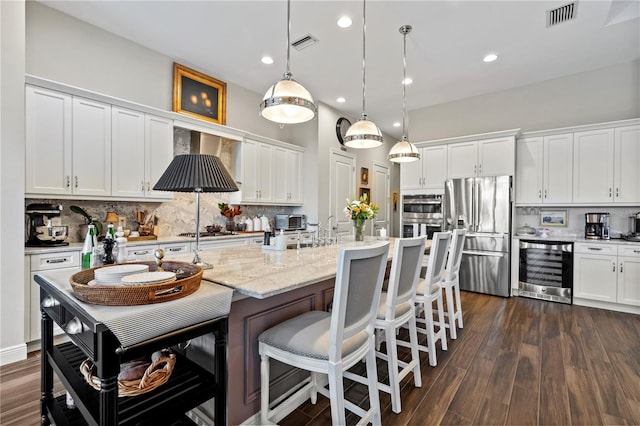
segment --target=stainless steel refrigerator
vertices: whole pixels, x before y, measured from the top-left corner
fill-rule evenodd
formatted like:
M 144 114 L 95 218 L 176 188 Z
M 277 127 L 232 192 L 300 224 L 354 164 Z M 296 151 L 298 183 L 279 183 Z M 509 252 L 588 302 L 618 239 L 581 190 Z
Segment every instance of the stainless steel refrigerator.
M 444 230 L 466 229 L 467 233 L 459 275 L 460 289 L 505 297 L 510 297 L 510 253 L 511 211 L 511 176 L 506 176 L 493 177 L 449 179 L 445 182 L 445 191 L 443 211 Z

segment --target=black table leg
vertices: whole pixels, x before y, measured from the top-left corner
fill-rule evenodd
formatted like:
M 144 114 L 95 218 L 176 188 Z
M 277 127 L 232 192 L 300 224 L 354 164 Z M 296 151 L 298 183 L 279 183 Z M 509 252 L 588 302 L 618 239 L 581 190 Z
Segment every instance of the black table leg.
M 50 425 L 48 414 L 48 406 L 53 402 L 53 369 L 48 360 L 48 355 L 51 351 L 53 346 L 53 320 L 43 311 L 41 311 L 41 398 L 40 405 L 41 421 L 42 425 Z
M 228 371 L 227 361 L 228 355 L 228 347 L 227 343 L 228 339 L 228 319 L 225 318 L 218 321 L 214 333 L 215 339 L 214 370 L 216 385 L 215 408 L 215 422 L 216 426 L 227 426 L 227 393 Z

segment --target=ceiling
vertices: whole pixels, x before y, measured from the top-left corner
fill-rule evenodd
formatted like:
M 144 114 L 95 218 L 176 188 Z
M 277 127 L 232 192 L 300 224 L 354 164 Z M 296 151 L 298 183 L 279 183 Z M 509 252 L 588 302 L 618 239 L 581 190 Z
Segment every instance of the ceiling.
M 525 85 L 634 60 L 640 57 L 640 1 L 578 0 L 575 19 L 547 28 L 545 11 L 567 4 L 569 0 L 547 1 L 423 1 L 371 0 L 366 3 L 366 113 L 387 134 L 398 138 L 402 131 L 392 123 L 402 121 L 403 38 L 398 29 L 406 23 L 414 27 L 407 39 L 407 74 L 414 82 L 407 86 L 407 106 L 410 110 Z M 46 5 L 140 44 L 217 78 L 262 94 L 281 77 L 286 67 L 286 1 L 170 1 L 42 1 Z M 291 41 L 309 34 L 318 39 L 317 43 L 299 51 L 291 48 L 291 69 L 294 78 L 305 86 L 316 99 L 356 119 L 362 111 L 362 1 L 326 1 L 296 0 L 291 2 Z M 351 17 L 353 25 L 345 30 L 335 24 L 343 14 Z M 500 57 L 494 63 L 483 63 L 483 56 L 494 52 Z M 273 65 L 263 65 L 260 60 L 265 54 L 274 57 Z M 347 98 L 345 104 L 335 101 L 340 96 Z

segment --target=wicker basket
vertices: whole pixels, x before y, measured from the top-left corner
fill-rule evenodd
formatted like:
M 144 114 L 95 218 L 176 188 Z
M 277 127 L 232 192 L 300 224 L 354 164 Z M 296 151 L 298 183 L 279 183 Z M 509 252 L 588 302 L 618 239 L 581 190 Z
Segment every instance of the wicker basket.
M 131 380 L 127 381 L 121 380 L 118 381 L 118 396 L 122 397 L 137 396 L 151 391 L 166 383 L 169 379 L 173 370 L 176 360 L 175 354 L 171 353 L 161 357 L 150 365 L 146 370 L 142 378 L 137 380 Z M 90 359 L 87 359 L 81 363 L 79 368 L 81 373 L 89 385 L 95 389 L 100 391 L 100 378 L 93 375 L 94 365 Z
M 188 274 L 185 278 L 181 278 L 174 281 L 156 284 L 132 286 L 116 285 L 87 285 L 94 277 L 94 271 L 100 267 L 83 270 L 71 276 L 70 283 L 77 298 L 84 302 L 101 305 L 122 306 L 140 305 L 165 302 L 183 297 L 193 293 L 199 288 L 203 272 L 201 267 L 191 263 L 167 261 L 162 263 L 162 270 L 175 272 L 178 277 Z M 149 271 L 157 271 L 157 264 L 153 261 L 148 262 L 131 262 L 139 264 L 145 264 L 149 266 Z

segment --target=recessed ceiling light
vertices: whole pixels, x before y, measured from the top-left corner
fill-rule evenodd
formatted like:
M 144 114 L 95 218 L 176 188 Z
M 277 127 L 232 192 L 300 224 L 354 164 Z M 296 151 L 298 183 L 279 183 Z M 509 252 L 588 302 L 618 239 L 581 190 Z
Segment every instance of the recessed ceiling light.
M 272 62 L 274 62 L 272 58 L 268 56 L 264 56 L 263 58 L 262 56 L 261 63 L 269 65 L 274 63 Z
M 343 103 L 347 100 L 343 97 L 339 97 L 335 100 L 339 103 Z
M 401 123 L 399 122 L 394 122 L 393 125 L 393 127 L 400 127 L 401 125 Z
M 484 62 L 491 62 L 495 61 L 498 57 L 496 54 L 487 54 L 483 59 Z
M 406 77 L 402 82 L 402 84 L 407 85 L 409 85 L 413 83 L 413 81 L 410 77 Z
M 337 25 L 341 28 L 347 28 L 351 26 L 352 24 L 352 19 L 346 16 L 342 16 L 337 22 Z

